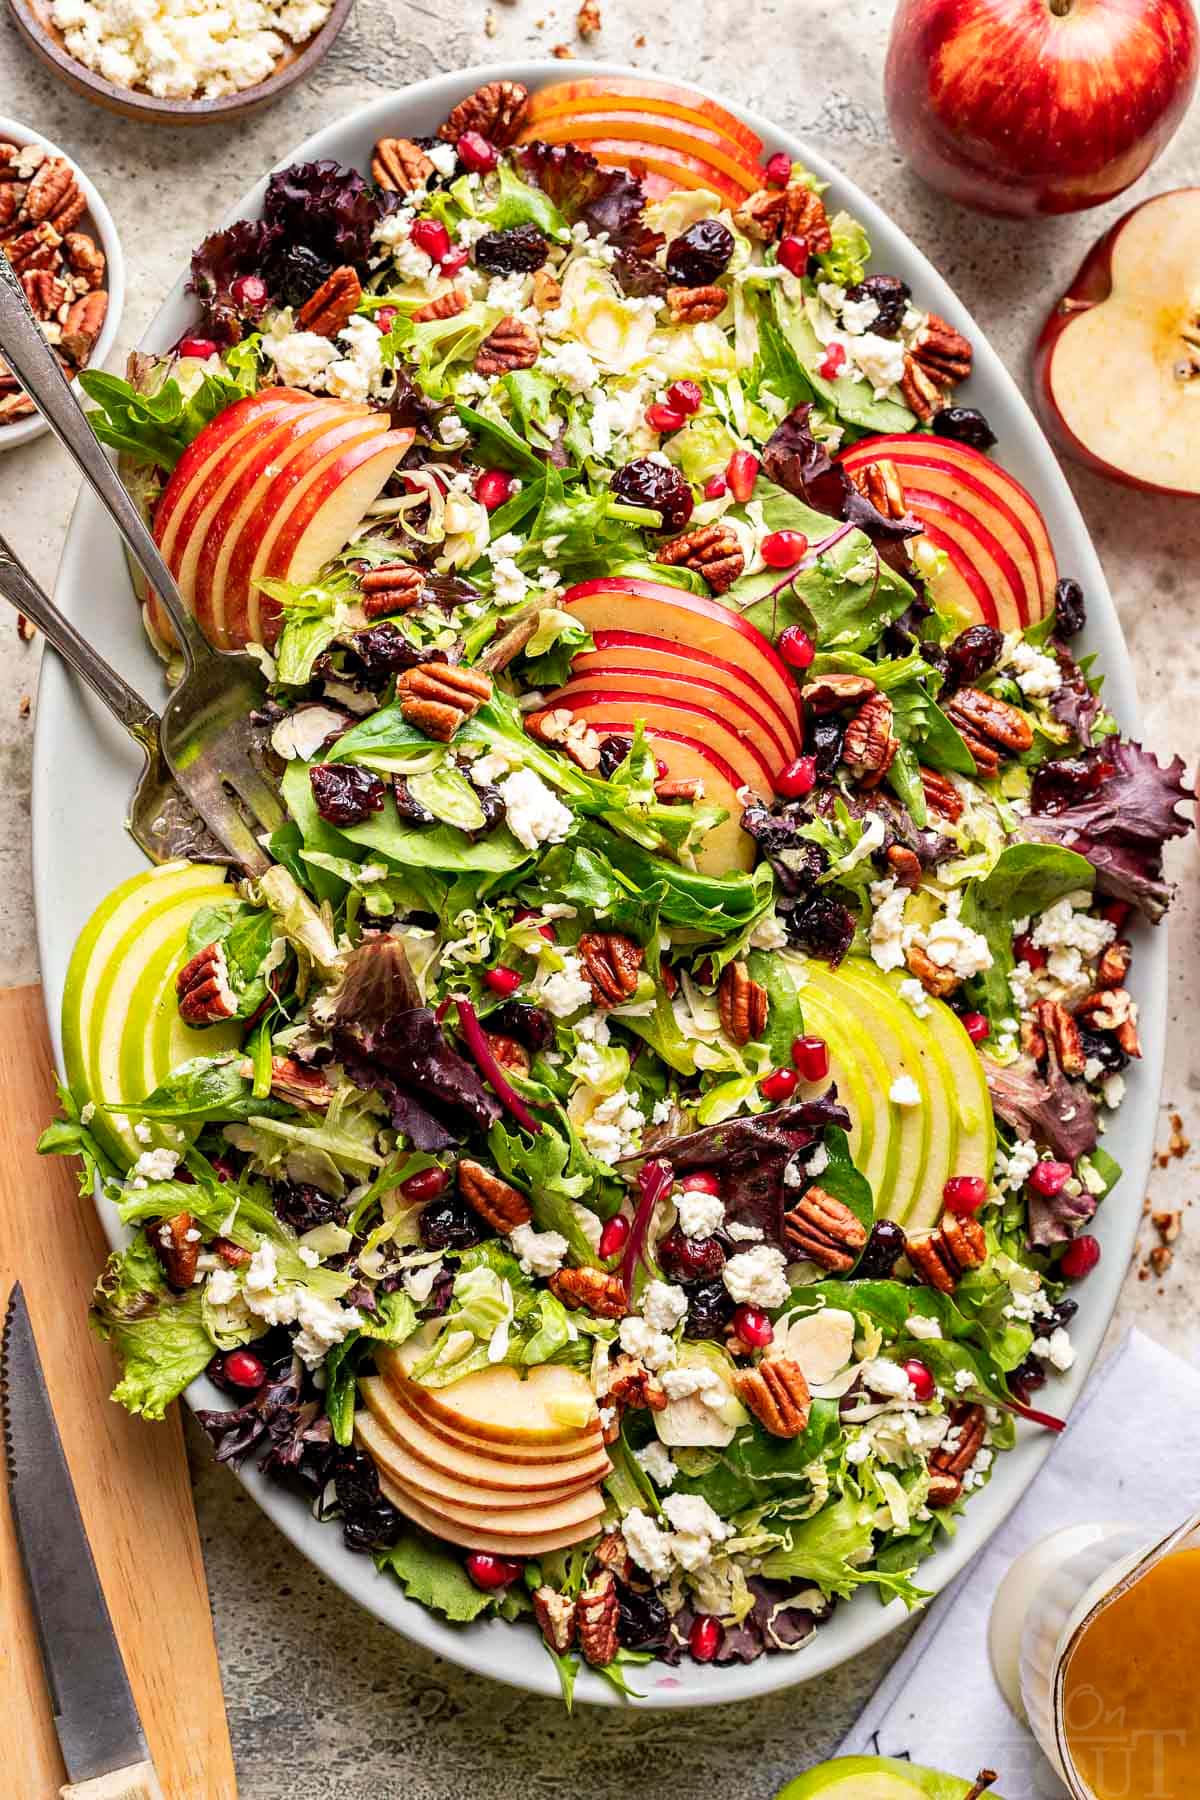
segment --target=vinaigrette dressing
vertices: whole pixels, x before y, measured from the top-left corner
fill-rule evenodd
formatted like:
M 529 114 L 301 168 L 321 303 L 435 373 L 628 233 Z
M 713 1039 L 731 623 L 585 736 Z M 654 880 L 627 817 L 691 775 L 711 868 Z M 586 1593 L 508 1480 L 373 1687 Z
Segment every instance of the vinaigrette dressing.
M 1200 1782 L 1200 1548 L 1186 1548 L 1167 1555 L 1092 1620 L 1069 1656 L 1063 1679 L 1063 1714 L 1066 1742 L 1076 1770 L 1098 1800 L 1197 1800 Z

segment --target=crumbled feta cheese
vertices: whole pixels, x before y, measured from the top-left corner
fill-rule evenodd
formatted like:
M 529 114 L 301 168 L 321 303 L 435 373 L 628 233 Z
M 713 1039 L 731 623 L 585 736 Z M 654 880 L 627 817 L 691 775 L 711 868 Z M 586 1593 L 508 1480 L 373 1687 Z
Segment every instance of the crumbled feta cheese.
M 903 379 L 905 368 L 905 346 L 901 340 L 885 338 L 869 331 L 842 341 L 850 362 L 872 386 L 876 398 L 882 398 Z
M 686 1317 L 688 1309 L 688 1296 L 681 1287 L 656 1279 L 648 1284 L 642 1299 L 642 1315 L 646 1322 L 656 1330 L 669 1333 Z
M 600 1160 L 613 1165 L 623 1156 L 634 1154 L 639 1149 L 641 1133 L 645 1125 L 645 1118 L 628 1092 L 621 1088 L 602 1100 L 580 1126 L 580 1136 L 585 1147 Z
M 693 1494 L 668 1495 L 663 1502 L 663 1511 L 673 1527 L 671 1553 L 682 1569 L 694 1572 L 709 1562 L 715 1547 L 733 1534 L 733 1527 L 727 1524 L 701 1496 Z
M 592 1209 L 580 1202 L 574 1201 L 571 1206 L 573 1216 L 593 1252 L 598 1252 L 603 1229 L 602 1222 Z
M 712 1367 L 690 1365 L 680 1368 L 669 1368 L 662 1371 L 660 1379 L 669 1403 L 699 1395 L 703 1404 L 718 1412 L 724 1407 L 729 1396 L 729 1389 Z
M 673 1102 L 665 1097 L 654 1102 L 651 1115 L 652 1123 L 659 1124 L 667 1122 L 673 1114 Z
M 912 1010 L 917 1017 L 923 1019 L 929 1017 L 931 1010 L 929 997 L 919 980 L 914 977 L 908 977 L 901 981 L 897 990 L 899 996 Z
M 913 1314 L 906 1319 L 904 1327 L 906 1334 L 917 1339 L 928 1340 L 940 1339 L 942 1335 L 941 1327 L 936 1319 L 918 1314 Z
M 764 1234 L 761 1228 L 755 1227 L 740 1221 L 728 1221 L 724 1227 L 726 1235 L 734 1241 L 743 1242 L 758 1242 L 763 1238 Z
M 555 1231 L 539 1232 L 530 1224 L 522 1224 L 509 1233 L 509 1242 L 519 1261 L 522 1271 L 528 1274 L 545 1277 L 552 1275 L 561 1267 L 568 1253 L 569 1246 L 565 1237 Z
M 1031 698 L 1045 697 L 1061 688 L 1062 674 L 1056 659 L 1039 651 L 1018 638 L 1008 650 L 1004 666 L 1015 670 L 1017 684 L 1024 694 Z
M 894 1079 L 889 1090 L 889 1099 L 900 1108 L 909 1108 L 919 1105 L 921 1100 L 920 1090 L 913 1077 L 905 1074 Z
M 931 962 L 938 968 L 948 970 L 961 979 L 966 980 L 991 968 L 993 958 L 986 939 L 982 934 L 963 924 L 959 917 L 962 895 L 956 892 L 950 896 L 946 913 L 925 930 L 914 935 L 913 941 L 920 944 Z
M 670 1486 L 678 1473 L 676 1465 L 671 1458 L 667 1447 L 654 1438 L 642 1449 L 635 1453 L 635 1459 L 658 1488 L 666 1488 Z
M 903 1368 L 883 1358 L 877 1358 L 863 1364 L 861 1370 L 862 1379 L 868 1389 L 875 1393 L 896 1398 L 908 1398 L 911 1391 L 911 1383 Z
M 518 768 L 497 784 L 505 805 L 507 826 L 526 849 L 534 850 L 544 843 L 562 842 L 573 825 L 573 816 L 536 772 L 527 768 Z
M 643 1318 L 629 1314 L 621 1320 L 618 1332 L 618 1340 L 623 1351 L 640 1360 L 652 1371 L 666 1371 L 675 1360 L 676 1348 L 673 1340 L 667 1333 L 655 1328 Z
M 1049 1361 L 1054 1368 L 1061 1372 L 1069 1370 L 1075 1362 L 1075 1350 L 1065 1329 L 1060 1326 L 1047 1337 L 1035 1339 L 1033 1347 L 1034 1354 L 1044 1361 Z
M 1126 1088 L 1125 1078 L 1119 1073 L 1114 1072 L 1107 1077 L 1103 1083 L 1102 1091 L 1105 1105 L 1109 1108 L 1114 1110 L 1120 1106 L 1125 1096 Z
M 330 0 L 242 0 L 236 9 L 209 5 L 207 0 L 54 0 L 50 18 L 64 34 L 65 47 L 73 57 L 118 86 L 143 89 L 158 99 L 216 98 L 260 84 L 271 74 L 288 46 L 309 40 L 329 17 Z
M 1063 897 L 1043 912 L 1033 926 L 1031 936 L 1034 944 L 1052 953 L 1073 949 L 1088 961 L 1097 958 L 1116 935 L 1115 925 L 1110 921 L 1095 916 L 1086 910 L 1092 903 L 1092 894 L 1081 891 Z
M 575 952 L 566 951 L 562 953 L 563 968 L 547 975 L 535 989 L 537 1001 L 556 1017 L 564 1018 L 593 1001 L 593 991 L 584 973 L 581 959 Z
M 817 1177 L 825 1171 L 829 1163 L 829 1155 L 827 1147 L 822 1143 L 818 1143 L 807 1156 L 807 1160 L 804 1165 L 810 1177 Z
M 137 1141 L 142 1144 L 151 1144 L 153 1136 L 152 1129 L 147 1121 L 139 1119 L 133 1124 L 133 1133 Z
M 841 321 L 844 330 L 852 336 L 860 336 L 868 331 L 879 315 L 878 303 L 868 295 L 860 300 L 844 299 L 841 310 Z
M 750 1250 L 738 1253 L 727 1261 L 721 1274 L 727 1291 L 736 1302 L 753 1304 L 768 1308 L 781 1306 L 791 1295 L 786 1273 L 787 1259 L 781 1251 L 767 1245 L 760 1245 Z
M 178 1155 L 169 1149 L 164 1147 L 145 1150 L 139 1155 L 132 1168 L 130 1185 L 136 1188 L 144 1188 L 151 1182 L 168 1181 L 172 1178 L 180 1160 Z
M 308 1367 L 315 1367 L 323 1360 L 328 1350 L 345 1339 L 351 1331 L 360 1328 L 364 1321 L 361 1312 L 353 1306 L 344 1306 L 316 1294 L 302 1285 L 294 1290 L 295 1306 L 295 1321 L 300 1327 L 294 1339 L 295 1350 Z
M 963 1368 L 956 1371 L 954 1377 L 954 1387 L 957 1392 L 964 1393 L 975 1386 L 975 1377 L 970 1369 Z
M 905 961 L 903 937 L 904 914 L 909 892 L 900 886 L 890 877 L 870 885 L 870 898 L 874 910 L 869 933 L 871 955 L 876 964 L 886 972 L 902 967 Z
M 527 579 L 511 556 L 503 556 L 493 560 L 493 597 L 499 606 L 507 608 L 519 605 L 524 601 L 528 588 Z
M 997 1145 L 995 1164 L 997 1184 L 1002 1191 L 1016 1192 L 1022 1187 L 1039 1159 L 1039 1154 L 1036 1146 L 1031 1140 L 1019 1139 L 1007 1154 Z
M 718 1195 L 701 1191 L 681 1190 L 676 1196 L 676 1202 L 679 1227 L 686 1238 L 702 1238 L 710 1236 L 721 1228 L 725 1217 L 724 1204 Z
M 308 1245 L 300 1244 L 297 1248 L 297 1254 L 301 1262 L 308 1268 L 315 1268 L 320 1266 L 321 1260 L 319 1253 Z
M 621 1522 L 621 1531 L 630 1554 L 635 1563 L 656 1581 L 664 1581 L 670 1576 L 673 1564 L 670 1535 L 662 1530 L 656 1522 L 640 1508 L 635 1507 L 626 1512 Z
M 239 1296 L 240 1285 L 236 1272 L 232 1269 L 225 1267 L 218 1267 L 210 1274 L 205 1289 L 205 1296 L 211 1305 L 220 1307 L 229 1305 Z
M 756 924 L 749 940 L 751 947 L 767 951 L 774 951 L 786 948 L 789 942 L 786 930 L 778 913 L 772 911 Z
M 571 394 L 582 394 L 600 386 L 600 371 L 583 343 L 574 338 L 558 344 L 540 357 L 538 365 L 539 371 L 553 375 Z
M 321 386 L 331 363 L 337 358 L 336 348 L 330 339 L 308 331 L 290 332 L 278 337 L 272 332 L 264 333 L 261 340 L 261 349 L 274 363 L 277 377 L 286 386 L 313 390 Z

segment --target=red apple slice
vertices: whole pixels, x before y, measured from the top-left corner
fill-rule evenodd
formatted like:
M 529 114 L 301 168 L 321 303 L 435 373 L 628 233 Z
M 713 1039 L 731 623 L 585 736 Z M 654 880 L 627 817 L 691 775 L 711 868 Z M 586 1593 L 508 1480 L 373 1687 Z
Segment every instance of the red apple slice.
M 627 101 L 644 113 L 658 113 L 714 128 L 755 162 L 762 156 L 763 144 L 757 134 L 734 114 L 706 96 L 682 87 L 628 78 L 609 77 L 555 83 L 530 95 L 522 140 L 537 139 L 541 134 L 536 127 L 553 114 L 609 110 L 615 102 Z
M 273 387 L 245 397 L 225 409 L 186 448 L 176 464 L 157 504 L 154 520 L 154 535 L 164 558 L 168 559 L 188 501 L 196 490 L 200 473 L 212 466 L 219 457 L 231 456 L 250 428 L 267 420 L 274 422 L 290 407 L 303 402 L 307 397 L 295 389 Z
M 843 453 L 842 460 L 851 471 L 884 459 L 896 464 L 908 495 L 910 485 L 939 492 L 982 520 L 1021 566 L 1033 622 L 1052 608 L 1058 571 L 1046 524 L 1033 498 L 1012 475 L 978 450 L 945 438 L 909 433 L 864 439 Z
M 683 697 L 646 696 L 635 688 L 624 690 L 580 687 L 569 693 L 565 689 L 546 702 L 548 706 L 558 706 L 583 715 L 605 731 L 616 731 L 618 720 L 640 721 L 647 730 L 682 733 L 707 746 L 733 770 L 740 783 L 766 796 L 774 792 L 774 775 L 770 764 L 747 738 L 740 735 L 737 727 L 717 711 Z
M 1006 632 L 1021 629 L 1030 619 L 1030 598 L 1016 562 L 980 517 L 941 494 L 921 485 L 911 487 L 905 482 L 905 493 L 914 513 L 929 527 L 936 529 L 943 542 L 956 543 L 983 578 L 998 627 Z
M 786 665 L 763 634 L 741 616 L 717 600 L 662 583 L 637 577 L 613 576 L 596 578 L 576 585 L 563 597 L 562 606 L 576 615 L 592 633 L 607 629 L 630 629 L 743 666 L 754 681 L 767 690 L 801 737 L 804 732 L 799 692 Z
M 664 151 L 707 165 L 751 193 L 763 185 L 763 171 L 717 131 L 694 123 L 672 121 L 660 115 L 615 111 L 555 114 L 545 121 L 539 133 L 543 141 L 554 143 L 573 143 L 585 148 L 593 143 L 614 146 L 647 146 L 655 153 Z
M 791 711 L 785 713 L 767 687 L 733 662 L 688 645 L 676 644 L 632 630 L 601 630 L 592 633 L 596 649 L 578 654 L 572 664 L 572 679 L 585 676 L 590 669 L 601 666 L 602 655 L 610 652 L 625 665 L 635 664 L 649 673 L 668 671 L 687 677 L 699 676 L 720 684 L 737 694 L 766 719 L 774 733 L 783 741 L 790 760 L 800 754 L 802 740 Z
M 647 171 L 671 180 L 676 188 L 710 190 L 728 201 L 731 206 L 738 206 L 761 185 L 761 172 L 753 173 L 747 168 L 742 175 L 734 175 L 716 167 L 704 156 L 669 147 L 631 140 L 599 137 L 587 139 L 585 146 L 602 166 Z M 577 142 L 577 136 L 565 133 L 560 137 L 551 137 L 548 141 Z
M 730 687 L 694 673 L 681 674 L 667 670 L 648 670 L 634 661 L 601 653 L 586 672 L 576 673 L 562 690 L 548 698 L 546 704 L 552 707 L 560 697 L 579 691 L 630 693 L 684 702 L 693 701 L 725 718 L 742 738 L 753 744 L 772 771 L 773 779 L 793 758 L 785 744 L 763 716 Z
M 1155 196 L 1124 215 L 1094 247 L 1043 329 L 1035 358 L 1038 395 L 1047 428 L 1064 451 L 1111 479 L 1153 492 L 1193 496 L 1200 493 L 1200 355 L 1196 348 L 1197 272 L 1200 267 L 1200 189 L 1192 186 Z
M 295 499 L 272 542 L 265 542 L 251 577 L 249 622 L 253 638 L 268 645 L 275 641 L 282 616 L 281 607 L 256 584 L 265 577 L 301 586 L 313 579 L 329 560 L 344 548 L 415 438 L 414 428 L 385 432 L 373 441 L 361 440 L 347 447 L 333 463 L 323 468 Z

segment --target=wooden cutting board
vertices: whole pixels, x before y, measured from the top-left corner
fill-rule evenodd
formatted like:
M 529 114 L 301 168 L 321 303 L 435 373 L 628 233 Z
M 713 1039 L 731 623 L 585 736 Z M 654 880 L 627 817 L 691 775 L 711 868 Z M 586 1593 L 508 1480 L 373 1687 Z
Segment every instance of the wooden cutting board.
M 111 1351 L 87 1328 L 87 1298 L 108 1250 L 91 1200 L 78 1194 L 73 1161 L 36 1156 L 36 1139 L 55 1111 L 54 1075 L 39 987 L 0 990 L 0 1315 L 17 1278 L 23 1283 L 68 1463 L 150 1751 L 167 1800 L 235 1800 L 237 1789 L 178 1405 L 160 1425 L 135 1420 L 107 1399 L 117 1377 Z M 25 1800 L 52 1800 L 65 1780 L 4 1485 L 0 1479 L 0 1719 L 21 1723 L 4 1734 L 2 1791 Z

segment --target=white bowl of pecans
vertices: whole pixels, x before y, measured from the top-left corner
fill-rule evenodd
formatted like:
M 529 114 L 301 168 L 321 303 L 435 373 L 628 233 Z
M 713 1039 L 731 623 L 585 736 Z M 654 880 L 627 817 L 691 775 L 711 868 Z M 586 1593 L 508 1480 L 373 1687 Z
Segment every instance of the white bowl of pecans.
M 124 262 L 112 216 L 95 187 L 75 162 L 45 137 L 15 119 L 0 116 L 0 250 L 14 263 L 27 297 L 67 372 L 74 378 L 86 366 L 102 364 L 115 339 L 124 301 Z M 0 357 L 0 450 L 11 449 L 48 429 Z

